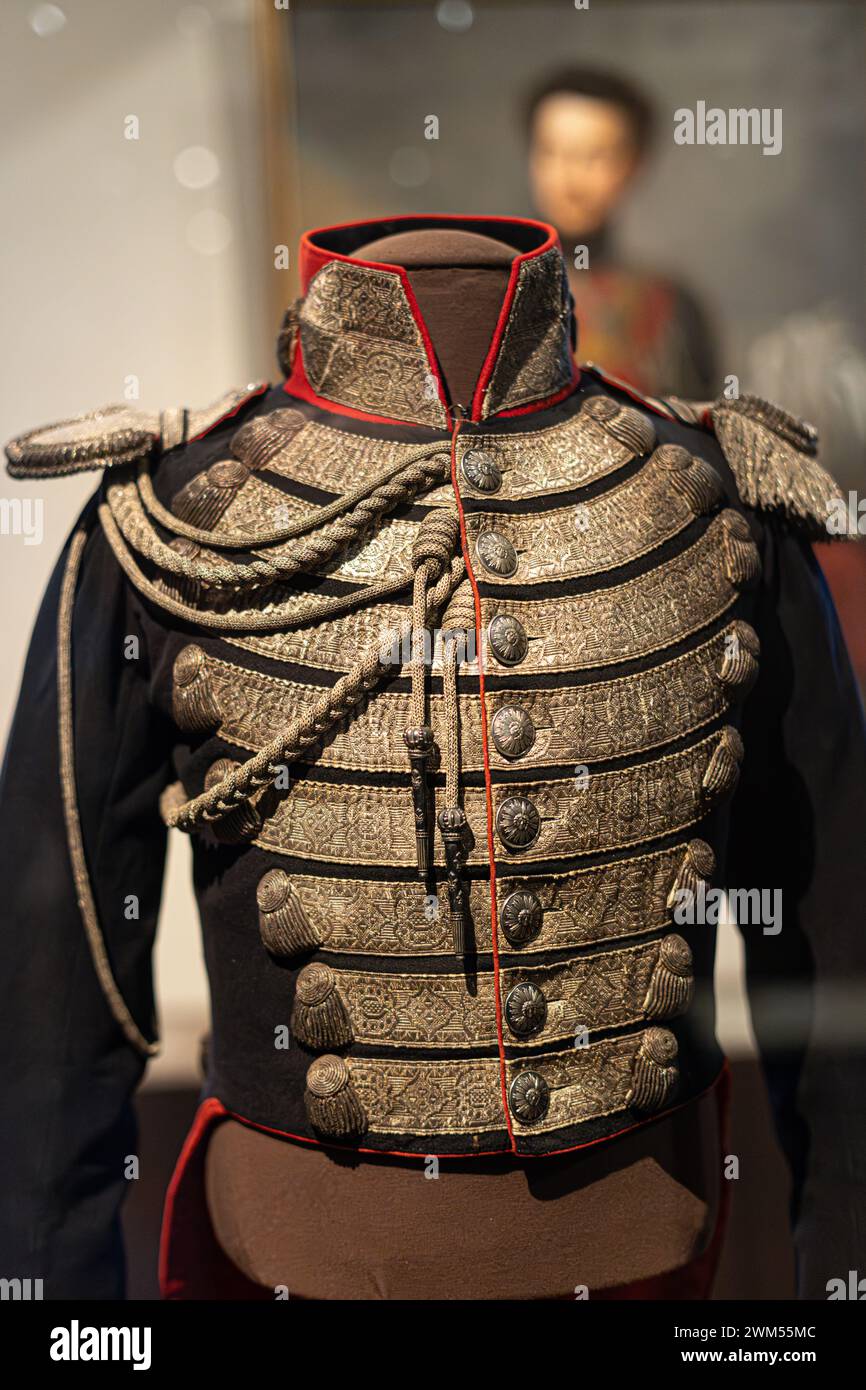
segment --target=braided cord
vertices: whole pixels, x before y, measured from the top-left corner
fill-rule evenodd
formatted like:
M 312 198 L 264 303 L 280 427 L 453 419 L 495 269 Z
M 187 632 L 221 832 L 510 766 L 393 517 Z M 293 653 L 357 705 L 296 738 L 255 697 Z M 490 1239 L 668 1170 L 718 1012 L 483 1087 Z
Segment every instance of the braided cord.
M 476 622 L 471 593 L 465 596 L 458 593 L 450 605 L 445 619 L 446 631 L 444 641 L 443 666 L 443 700 L 446 729 L 446 753 L 445 760 L 446 790 L 445 805 L 450 808 L 460 806 L 460 721 L 457 677 L 459 662 L 468 658 L 468 641 L 470 633 L 475 634 Z
M 428 591 L 450 567 L 459 538 L 459 524 L 454 513 L 442 508 L 428 514 L 420 528 L 412 548 L 412 561 L 414 570 L 411 651 L 411 697 L 412 719 L 416 727 L 424 726 L 426 709 L 426 673 L 428 656 L 427 645 L 428 622 L 433 606 L 428 597 Z
M 236 766 L 222 779 L 195 798 L 181 805 L 164 805 L 166 824 L 189 831 L 198 823 L 220 819 L 241 803 L 273 783 L 285 767 L 321 740 L 339 720 L 350 714 L 390 669 L 390 661 L 380 644 L 367 649 L 358 663 L 303 714 L 249 760 Z M 462 561 L 445 568 L 428 592 L 431 610 L 440 608 L 463 578 Z M 412 629 L 408 621 L 398 630 L 401 645 Z
M 245 763 L 237 765 L 222 779 L 197 797 L 175 808 L 167 809 L 167 824 L 189 832 L 197 823 L 217 820 L 274 782 L 285 766 L 321 740 L 333 725 L 352 711 L 377 684 L 385 671 L 381 649 L 377 647 L 368 650 L 357 664 L 303 714 L 297 718 L 280 734 Z
M 368 481 L 343 494 L 327 505 L 289 525 L 265 529 L 253 537 L 247 532 L 225 532 L 217 534 L 184 521 L 161 503 L 155 493 L 149 465 L 146 460 L 138 470 L 137 484 L 143 505 L 149 514 L 167 530 L 215 549 L 249 549 L 251 540 L 255 541 L 255 554 L 262 547 L 294 539 L 333 520 L 403 473 L 414 469 L 426 460 L 435 461 L 442 453 L 442 445 L 425 445 L 412 447 L 397 461 Z M 447 453 L 441 466 L 443 482 L 447 477 Z M 434 464 L 432 481 L 436 481 L 440 465 Z
M 266 611 L 246 609 L 221 612 L 200 609 L 164 591 L 144 574 L 126 544 L 106 503 L 99 505 L 99 517 L 108 542 L 117 560 L 130 582 L 149 600 L 168 613 L 203 628 L 219 631 L 258 632 L 273 632 L 292 627 L 320 622 L 340 615 L 361 604 L 376 604 L 397 596 L 411 582 L 408 575 L 366 586 L 344 595 L 314 598 L 274 606 Z M 462 559 L 456 557 L 452 564 L 455 584 L 465 571 Z
M 246 584 L 258 587 L 275 580 L 278 573 L 270 563 L 258 560 L 248 564 L 225 561 L 216 556 L 211 559 L 198 559 L 174 549 L 160 538 L 149 521 L 138 496 L 134 483 L 128 481 L 109 483 L 106 489 L 106 502 L 124 538 L 130 546 L 161 570 L 191 580 L 218 586 L 242 586 Z
M 70 863 L 80 915 L 97 979 L 111 1013 L 129 1043 L 146 1058 L 159 1052 L 158 1042 L 148 1040 L 138 1027 L 122 994 L 112 968 L 94 897 L 86 856 L 78 803 L 76 775 L 72 640 L 75 596 L 88 534 L 85 523 L 73 533 L 63 575 L 57 617 L 57 680 L 59 771 L 64 821 Z
M 217 555 L 202 557 L 177 550 L 160 538 L 149 519 L 136 484 L 128 480 L 111 483 L 106 490 L 106 499 L 127 542 L 148 560 L 169 573 L 217 587 L 261 587 L 266 584 L 291 579 L 300 573 L 317 569 L 360 542 L 376 525 L 383 515 L 409 502 L 444 476 L 441 458 L 428 457 L 403 468 L 398 476 L 373 488 L 371 492 L 357 501 L 351 513 L 323 524 L 319 516 L 311 522 L 320 529 L 289 554 L 269 557 L 252 550 L 253 559 L 248 563 L 224 560 Z M 209 543 L 213 536 L 205 531 Z
M 213 553 L 212 547 L 228 549 L 233 541 L 247 548 L 252 537 L 216 536 L 177 518 L 157 500 L 147 466 L 108 486 L 98 514 L 109 544 L 127 578 L 144 595 L 170 614 L 217 631 L 274 631 L 322 620 L 360 604 L 374 604 L 399 593 L 411 579 L 407 574 L 333 598 L 304 597 L 263 610 L 202 610 L 165 590 L 145 575 L 133 555 L 133 549 L 162 571 L 194 585 L 258 589 L 319 568 L 374 529 L 383 516 L 446 478 L 450 461 L 439 446 L 425 445 L 319 511 L 291 526 L 266 532 L 262 545 L 299 538 L 314 530 L 290 555 L 278 556 L 249 548 L 250 562 L 235 562 Z M 383 677 L 392 663 L 381 644 L 367 649 L 353 668 L 282 732 L 245 763 L 232 766 L 223 777 L 190 801 L 183 798 L 182 788 L 162 801 L 165 824 L 187 831 L 202 822 L 219 820 L 273 784 L 285 767 L 321 741 L 334 725 L 354 711 Z M 459 524 L 453 512 L 435 508 L 424 517 L 412 550 L 413 588 L 412 619 L 402 624 L 398 634 L 399 651 L 409 639 L 413 706 L 424 720 L 427 628 L 465 577 L 465 564 L 459 552 Z M 151 517 L 185 540 L 167 544 L 156 532 Z M 197 553 L 192 543 L 202 541 L 211 550 L 207 557 Z

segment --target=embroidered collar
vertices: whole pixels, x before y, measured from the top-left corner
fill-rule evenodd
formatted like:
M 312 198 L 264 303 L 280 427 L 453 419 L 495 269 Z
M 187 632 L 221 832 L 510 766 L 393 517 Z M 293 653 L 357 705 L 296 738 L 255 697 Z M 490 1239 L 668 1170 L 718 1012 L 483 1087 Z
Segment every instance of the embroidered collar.
M 280 358 L 288 377 L 287 392 L 340 412 L 384 422 L 404 421 L 436 428 L 450 428 L 453 416 L 431 339 L 404 266 L 362 260 L 352 252 L 381 236 L 443 226 L 491 236 L 516 248 L 497 326 L 473 393 L 468 418 L 478 421 L 540 409 L 567 394 L 578 377 L 572 353 L 572 306 L 564 264 L 555 231 L 545 223 L 520 219 L 425 216 L 346 224 L 307 232 L 300 241 L 301 299 L 288 311 L 280 340 Z

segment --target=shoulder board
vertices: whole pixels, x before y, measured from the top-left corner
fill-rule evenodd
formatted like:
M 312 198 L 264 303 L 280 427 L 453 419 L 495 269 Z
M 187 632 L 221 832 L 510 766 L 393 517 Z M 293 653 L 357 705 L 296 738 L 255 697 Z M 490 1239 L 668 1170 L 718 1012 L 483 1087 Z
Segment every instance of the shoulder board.
M 175 447 L 201 437 L 227 418 L 237 413 L 247 402 L 267 389 L 267 384 L 249 384 L 243 388 L 231 390 L 207 407 L 195 411 L 179 407 L 152 414 L 120 405 L 112 405 L 19 435 L 6 445 L 7 473 L 14 478 L 62 476 L 85 471 L 105 469 L 157 457 Z
M 603 384 L 628 395 L 634 401 L 655 413 L 714 433 L 733 472 L 741 500 L 755 510 L 782 518 L 795 530 L 813 540 L 827 540 L 844 533 L 843 529 L 832 525 L 831 519 L 845 510 L 845 499 L 832 477 L 818 460 L 818 438 L 814 427 L 757 396 L 745 394 L 736 399 L 720 398 L 715 401 L 687 401 L 674 396 L 663 398 L 648 397 L 592 363 L 580 364 Z
M 758 511 L 776 515 L 809 539 L 829 540 L 835 532 L 828 528 L 828 521 L 845 501 L 835 481 L 818 460 L 818 438 L 814 427 L 756 396 L 743 395 L 737 399 L 720 398 L 709 407 L 711 425 L 734 475 L 742 502 Z
M 697 423 L 692 419 L 679 415 L 673 407 L 673 398 L 669 400 L 644 395 L 629 383 L 600 368 L 597 364 L 590 362 L 580 363 L 580 372 L 588 372 L 604 385 L 625 395 L 649 411 L 669 419 L 679 419 L 686 423 Z M 682 406 L 690 403 L 678 402 Z

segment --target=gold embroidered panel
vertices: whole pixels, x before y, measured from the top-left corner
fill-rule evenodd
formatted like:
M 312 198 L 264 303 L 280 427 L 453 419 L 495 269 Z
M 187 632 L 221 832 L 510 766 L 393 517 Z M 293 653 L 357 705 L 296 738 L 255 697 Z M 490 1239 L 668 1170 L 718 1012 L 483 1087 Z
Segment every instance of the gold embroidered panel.
M 565 388 L 573 377 L 569 324 L 569 291 L 563 258 L 557 247 L 521 264 L 512 304 L 491 379 L 484 394 L 483 417 L 547 398 Z
M 686 750 L 634 767 L 562 781 L 541 782 L 494 788 L 494 818 L 500 855 L 515 854 L 525 861 L 609 851 L 651 840 L 694 824 L 736 783 L 740 737 L 732 730 L 730 736 L 715 734 Z M 724 756 L 730 738 L 736 751 L 726 769 L 725 786 L 705 787 L 706 774 L 720 749 Z M 537 833 L 522 847 L 537 826 Z
M 544 1118 L 531 1124 L 517 1124 L 518 1131 L 541 1133 L 574 1125 L 590 1118 L 600 1118 L 626 1109 L 629 1103 L 640 1045 L 646 1034 L 641 1033 L 572 1049 L 524 1062 L 506 1062 L 506 1083 L 509 1088 L 519 1074 L 530 1069 L 543 1079 L 550 1091 L 550 1103 Z
M 538 766 L 589 763 L 644 752 L 696 730 L 723 715 L 740 692 L 728 672 L 730 652 L 746 624 L 735 622 L 695 649 L 669 661 L 622 678 L 562 689 L 512 692 L 494 690 L 487 693 L 492 765 L 500 769 L 526 761 Z M 512 729 L 507 719 L 513 710 L 521 712 L 518 730 L 524 744 L 531 742 L 522 757 L 516 758 L 508 741 Z M 480 729 L 478 745 L 469 736 L 469 756 L 480 746 Z M 497 725 L 500 718 L 506 720 L 501 737 Z M 471 722 L 460 726 L 472 730 Z
M 692 546 L 673 558 L 624 583 L 564 599 L 528 601 L 489 597 L 482 598 L 482 613 L 485 629 L 494 618 L 505 615 L 516 618 L 526 632 L 527 650 L 520 662 L 520 673 L 589 668 L 648 655 L 686 638 L 722 615 L 735 602 L 741 588 L 759 573 L 759 560 L 755 543 L 739 533 L 732 538 L 729 527 L 743 521 L 739 514 L 723 511 Z M 501 669 L 493 658 L 486 669 Z
M 412 573 L 412 546 L 418 534 L 419 523 L 397 519 L 382 522 L 376 533 L 355 546 L 343 557 L 319 567 L 317 573 L 349 582 L 369 582 L 386 579 L 393 580 L 404 574 L 408 582 Z M 452 496 L 449 509 L 455 510 Z
M 590 944 L 655 931 L 669 922 L 667 903 L 687 851 L 685 841 L 669 849 L 557 875 L 529 878 L 497 874 L 497 893 L 500 922 L 517 895 L 531 895 L 537 903 L 536 933 L 518 948 L 520 956 Z M 291 884 L 322 948 L 336 953 L 386 956 L 453 955 L 446 883 L 441 882 L 433 895 L 423 883 L 321 877 L 308 874 L 292 874 Z M 470 907 L 477 951 L 490 951 L 490 886 L 487 880 L 473 880 L 470 886 Z M 517 950 L 500 926 L 498 947 L 504 958 Z M 528 903 L 529 911 L 536 911 L 534 902 Z
M 635 767 L 571 779 L 497 786 L 493 791 L 499 853 L 507 856 L 509 841 L 525 846 L 512 852 L 525 862 L 626 848 L 685 828 L 701 818 L 736 782 L 740 738 L 733 730 L 713 735 L 690 748 Z M 256 842 L 261 848 L 297 857 L 309 856 L 326 863 L 413 865 L 416 861 L 414 820 L 408 788 L 332 785 L 298 779 L 263 825 Z M 467 788 L 464 807 L 473 844 L 467 855 L 469 864 L 487 863 L 485 794 L 482 788 Z M 436 812 L 444 806 L 444 791 L 436 789 Z M 435 863 L 444 863 L 437 839 Z M 709 786 L 703 786 L 710 767 L 714 773 Z
M 575 870 L 569 873 L 533 879 L 513 877 L 506 873 L 497 873 L 498 941 L 504 959 L 515 950 L 515 942 L 506 935 L 505 927 L 513 915 L 511 908 L 517 894 L 522 907 L 527 894 L 537 899 L 540 917 L 535 924 L 539 933 L 519 946 L 520 955 L 541 950 L 555 950 L 649 932 L 664 926 L 669 920 L 668 900 L 675 886 L 682 882 L 684 864 L 691 863 L 693 852 L 685 842 L 665 850 L 621 859 L 607 865 Z M 711 850 L 701 841 L 693 841 L 705 867 L 714 864 Z M 485 927 L 489 933 L 489 884 L 478 885 L 480 899 L 486 894 Z
M 470 512 L 466 517 L 474 571 L 485 583 L 529 583 L 571 578 L 612 569 L 644 556 L 685 528 L 697 515 L 706 513 L 722 497 L 721 481 L 708 464 L 668 445 L 657 450 L 639 472 L 617 487 L 577 505 L 523 516 Z M 514 551 L 513 564 L 501 565 L 501 552 L 494 547 L 489 557 L 485 548 L 492 535 L 505 543 L 506 559 L 512 559 L 508 546 Z
M 560 424 L 518 434 L 484 433 L 458 435 L 456 447 L 461 491 L 467 495 L 478 495 L 467 482 L 466 454 L 479 450 L 491 460 L 501 476 L 501 484 L 496 493 L 497 499 L 517 500 L 550 495 L 579 488 L 609 475 L 644 451 L 643 442 L 650 445 L 651 427 L 647 439 L 639 444 L 627 437 L 617 438 L 609 429 L 623 412 L 611 403 L 613 413 L 607 421 L 596 418 L 586 401 L 580 411 Z
M 505 1127 L 499 1059 L 455 1060 L 406 1060 L 352 1057 L 349 1061 L 352 1082 L 366 1111 L 369 1130 L 379 1133 L 438 1134 L 481 1133 Z M 519 1126 L 522 1132 L 534 1133 L 563 1128 L 626 1109 L 638 1049 L 645 1034 L 640 1033 L 557 1052 L 531 1061 L 506 1062 L 506 1083 L 530 1067 L 544 1078 L 552 1092 L 546 1116 L 535 1124 Z
M 313 389 L 324 398 L 362 411 L 442 428 L 448 423 L 419 329 L 398 274 L 333 260 L 316 273 L 300 306 L 299 327 L 304 370 Z
M 215 537 L 231 533 L 247 533 L 251 547 L 264 530 L 288 526 L 314 514 L 321 509 L 311 502 L 291 496 L 252 474 L 233 498 L 213 529 Z M 273 546 L 268 551 L 278 552 L 285 547 Z
M 363 652 L 372 647 L 391 643 L 401 623 L 405 621 L 409 610 L 397 604 L 379 604 L 368 606 L 335 619 L 326 620 L 309 627 L 289 631 L 224 638 L 231 644 L 278 660 L 344 672 L 349 671 Z
M 353 1058 L 349 1062 L 351 1078 L 366 1113 L 369 1129 L 377 1133 L 442 1134 L 479 1133 L 505 1128 L 499 1063 L 497 1059 L 419 1061 Z
M 697 729 L 722 715 L 739 692 L 740 682 L 728 675 L 729 655 L 746 630 L 756 640 L 745 623 L 732 623 L 698 648 L 660 665 L 617 680 L 551 690 L 488 692 L 492 765 L 503 768 L 528 759 L 537 767 L 593 762 L 648 750 Z M 215 716 L 214 730 L 227 740 L 255 752 L 272 739 L 321 694 L 321 687 L 286 681 L 202 654 L 202 669 L 194 687 L 175 687 L 175 715 L 181 727 L 190 726 L 184 700 L 192 700 L 196 708 L 205 687 Z M 345 769 L 405 772 L 406 752 L 402 731 L 411 725 L 411 694 L 382 692 L 310 753 L 309 761 Z M 481 710 L 477 693 L 459 696 L 462 768 L 467 771 L 483 770 Z M 430 696 L 430 721 L 437 739 L 446 728 L 442 696 Z M 520 756 L 509 751 L 510 717 L 519 718 Z
M 500 995 L 506 1021 L 505 1040 L 511 1047 L 534 1046 L 645 1020 L 647 995 L 659 961 L 659 941 L 546 966 L 507 968 L 500 973 Z M 497 1044 L 494 974 L 490 971 L 476 976 L 470 984 L 464 974 L 392 974 L 336 969 L 329 971 L 351 1025 L 351 1038 L 358 1043 L 391 1047 L 463 1048 Z M 525 1038 L 509 1028 L 509 996 L 522 986 L 530 988 L 535 996 L 544 1000 L 544 1022 Z M 682 1007 L 671 1007 L 664 1016 L 682 1012 Z
M 391 468 L 412 457 L 415 445 L 356 434 L 315 421 L 306 421 L 298 410 L 289 406 L 248 422 L 233 438 L 232 447 L 235 455 L 253 471 L 266 470 L 285 478 L 339 496 L 361 485 L 368 484 Z M 429 502 L 443 500 L 453 505 L 453 492 L 449 483 L 426 495 Z M 450 442 L 445 438 L 439 445 L 431 444 L 430 448 L 450 455 Z
M 599 420 L 586 407 L 559 424 L 516 434 L 478 432 L 458 434 L 457 453 L 462 488 L 471 495 L 461 463 L 467 453 L 479 450 L 490 457 L 502 477 L 496 498 L 512 500 L 549 495 L 578 488 L 611 474 L 641 451 L 629 438 L 618 439 L 609 430 L 623 412 L 610 402 L 613 413 L 609 421 Z M 299 411 L 289 408 L 250 421 L 235 437 L 232 450 L 252 471 L 269 470 L 285 478 L 339 495 L 370 482 L 403 459 L 408 459 L 418 445 L 363 436 L 316 422 L 307 422 L 300 428 Z M 430 504 L 453 499 L 450 484 L 424 497 Z M 451 440 L 445 438 L 438 447 L 449 453 Z

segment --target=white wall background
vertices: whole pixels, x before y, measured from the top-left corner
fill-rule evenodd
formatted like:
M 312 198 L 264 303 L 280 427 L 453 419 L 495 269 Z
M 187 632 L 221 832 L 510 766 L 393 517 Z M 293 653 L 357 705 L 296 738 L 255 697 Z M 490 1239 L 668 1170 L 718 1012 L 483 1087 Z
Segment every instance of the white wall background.
M 127 376 L 138 376 L 142 408 L 205 404 L 227 388 L 272 374 L 264 353 L 261 257 L 266 256 L 252 46 L 247 3 L 184 6 L 173 0 L 63 0 L 59 7 L 3 0 L 0 16 L 0 142 L 3 204 L 0 282 L 4 328 L 0 353 L 0 438 L 124 397 Z M 0 720 L 4 739 L 15 701 L 21 668 L 40 596 L 78 510 L 97 483 L 93 474 L 37 486 L 2 478 L 0 496 L 42 498 L 45 521 L 44 542 L 28 547 L 20 536 L 0 535 L 0 575 L 4 660 L 0 668 Z M 197 1038 L 206 1026 L 205 986 L 185 837 L 173 835 L 157 965 L 165 1053 L 150 1069 L 152 1082 L 193 1076 Z M 204 188 L 185 187 L 175 175 L 175 158 L 188 148 L 203 147 L 216 157 L 188 156 L 194 180 L 216 173 Z M 124 121 L 132 114 L 140 121 L 140 139 L 124 139 Z

